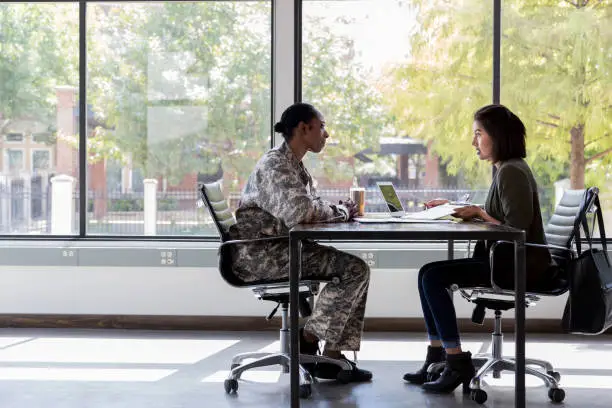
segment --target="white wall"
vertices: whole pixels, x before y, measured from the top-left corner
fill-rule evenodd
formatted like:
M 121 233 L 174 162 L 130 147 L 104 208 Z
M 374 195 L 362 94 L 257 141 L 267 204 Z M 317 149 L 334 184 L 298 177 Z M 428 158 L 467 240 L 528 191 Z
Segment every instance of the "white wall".
M 231 287 L 222 280 L 216 268 L 64 267 L 17 267 L 1 266 L 0 273 L 0 314 L 44 314 L 185 315 L 265 316 L 271 309 L 271 303 L 257 301 L 249 290 Z M 373 269 L 366 315 L 370 317 L 421 317 L 421 311 L 416 282 L 417 270 Z M 560 319 L 565 302 L 565 296 L 543 300 L 527 311 L 527 317 Z M 455 301 L 459 317 L 471 317 L 472 306 L 458 296 Z

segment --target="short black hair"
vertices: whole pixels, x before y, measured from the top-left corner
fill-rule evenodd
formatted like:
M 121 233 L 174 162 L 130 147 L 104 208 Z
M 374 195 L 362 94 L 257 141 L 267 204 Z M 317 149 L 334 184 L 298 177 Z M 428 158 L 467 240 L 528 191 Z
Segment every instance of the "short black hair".
M 492 154 L 495 161 L 505 161 L 507 160 L 526 157 L 526 130 L 524 124 L 516 115 L 503 105 L 494 104 L 481 107 L 474 115 L 474 120 L 480 124 L 492 139 L 493 143 L 493 150 Z
M 300 122 L 309 123 L 314 118 L 319 116 L 319 112 L 312 105 L 305 103 L 295 103 L 286 109 L 281 116 L 281 120 L 274 125 L 274 132 L 281 133 L 287 142 L 291 140 L 293 133 L 293 129 L 297 127 Z

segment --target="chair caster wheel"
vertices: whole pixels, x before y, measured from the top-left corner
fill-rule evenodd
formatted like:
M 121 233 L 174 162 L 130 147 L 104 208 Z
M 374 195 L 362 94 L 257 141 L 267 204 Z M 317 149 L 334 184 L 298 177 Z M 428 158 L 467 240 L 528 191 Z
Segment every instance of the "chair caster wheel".
M 224 382 L 224 387 L 227 394 L 231 394 L 233 392 L 237 392 L 238 386 L 238 381 L 235 379 L 226 379 Z
M 233 369 L 238 367 L 242 364 L 235 363 L 233 365 L 232 363 L 230 369 L 233 370 Z
M 487 394 L 484 390 L 478 389 L 470 391 L 470 398 L 474 401 L 479 404 L 483 404 L 487 399 Z
M 336 379 L 339 383 L 344 384 L 348 384 L 350 381 L 352 375 L 352 371 L 350 370 L 342 370 L 338 372 Z
M 312 392 L 312 389 L 310 384 L 303 384 L 299 386 L 299 397 L 305 399 L 310 397 Z
M 561 376 L 559 372 L 553 371 L 547 371 L 547 374 L 551 376 L 558 382 L 560 382 Z
M 565 397 L 565 393 L 563 389 L 557 388 L 550 388 L 548 392 L 548 396 L 550 400 L 556 403 L 559 403 L 563 401 Z

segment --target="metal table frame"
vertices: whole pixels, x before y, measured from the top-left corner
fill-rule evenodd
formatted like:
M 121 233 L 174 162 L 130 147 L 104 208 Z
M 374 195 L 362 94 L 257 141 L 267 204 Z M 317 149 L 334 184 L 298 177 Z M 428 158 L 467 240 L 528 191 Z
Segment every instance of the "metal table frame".
M 382 242 L 401 241 L 449 241 L 449 258 L 453 258 L 453 247 L 451 243 L 458 240 L 505 240 L 514 242 L 515 272 L 515 335 L 516 347 L 515 408 L 525 408 L 525 296 L 526 284 L 525 261 L 525 232 L 514 228 L 483 223 L 408 223 L 362 224 L 354 223 L 316 224 L 300 224 L 291 229 L 289 233 L 290 257 L 289 283 L 290 287 L 290 305 L 298 304 L 299 281 L 301 274 L 301 249 L 303 240 L 350 241 L 378 241 Z M 299 392 L 299 339 L 298 335 L 299 315 L 297 307 L 290 307 L 290 355 L 291 359 L 290 370 L 291 408 L 300 408 Z

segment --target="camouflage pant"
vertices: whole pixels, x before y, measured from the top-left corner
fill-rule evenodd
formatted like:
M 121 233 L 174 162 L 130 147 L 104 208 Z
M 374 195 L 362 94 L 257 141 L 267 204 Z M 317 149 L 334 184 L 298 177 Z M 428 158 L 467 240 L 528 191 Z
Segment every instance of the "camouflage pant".
M 302 279 L 309 278 L 338 276 L 340 280 L 339 284 L 327 283 L 320 293 L 312 315 L 306 323 L 305 329 L 326 341 L 326 348 L 333 350 L 359 351 L 360 347 L 368 289 L 369 285 L 370 271 L 366 263 L 360 258 L 333 248 L 314 244 L 306 244 L 303 249 L 302 258 Z
M 321 290 L 311 316 L 306 323 L 305 330 L 315 335 L 320 339 L 326 341 L 326 349 L 333 350 L 358 351 L 360 347 L 370 275 L 369 267 L 361 258 L 338 250 L 332 247 L 324 246 L 305 241 L 302 252 L 302 279 L 328 278 L 336 275 L 340 280 L 338 284 L 330 282 Z M 251 268 L 247 277 L 242 272 L 241 277 L 245 281 L 263 279 L 277 279 L 288 278 L 289 252 L 285 245 L 284 250 L 268 252 L 266 257 L 277 260 L 284 267 L 278 268 Z

